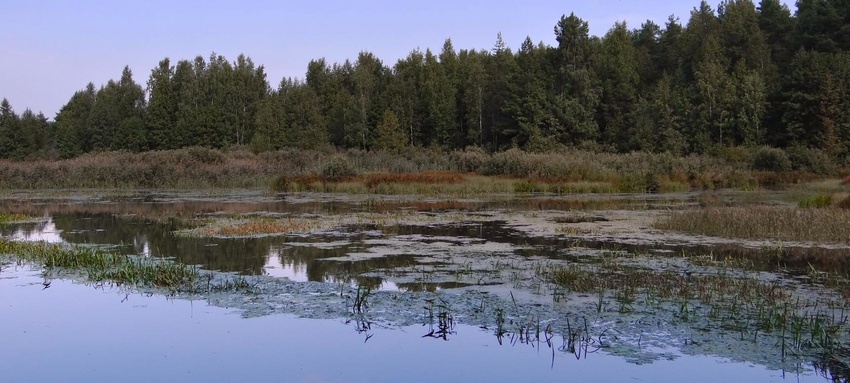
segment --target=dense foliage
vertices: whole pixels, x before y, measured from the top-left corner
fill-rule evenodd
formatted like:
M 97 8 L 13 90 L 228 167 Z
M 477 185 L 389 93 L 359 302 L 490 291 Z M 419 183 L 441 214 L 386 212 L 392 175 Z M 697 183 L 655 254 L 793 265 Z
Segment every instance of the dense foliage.
M 712 153 L 730 147 L 779 147 L 804 159 L 821 158 L 847 165 L 850 152 L 850 2 L 841 0 L 798 0 L 796 15 L 778 0 L 724 0 L 714 9 L 703 0 L 684 25 L 672 16 L 663 27 L 649 20 L 636 29 L 618 22 L 602 37 L 590 36 L 588 23 L 574 14 L 562 16 L 554 26 L 554 46 L 526 39 L 516 51 L 507 46 L 499 35 L 491 51 L 456 50 L 448 39 L 439 53 L 415 50 L 390 68 L 370 52 L 361 52 L 356 60 L 330 64 L 321 58 L 308 63 L 305 79 L 283 79 L 275 90 L 270 87 L 263 69 L 241 54 L 233 63 L 218 55 L 173 63 L 166 57 L 151 72 L 145 88 L 134 80 L 128 67 L 119 78 L 97 89 L 92 83 L 72 96 L 53 121 L 27 110 L 18 116 L 5 98 L 0 106 L 0 158 L 71 158 L 88 152 L 113 150 L 142 151 L 199 146 L 219 149 L 245 145 L 258 152 L 291 147 L 311 150 L 322 146 L 398 151 L 409 145 L 447 150 L 477 147 L 493 152 L 517 147 L 528 151 L 545 151 L 565 147 L 624 152 Z M 764 167 L 780 167 L 765 150 Z

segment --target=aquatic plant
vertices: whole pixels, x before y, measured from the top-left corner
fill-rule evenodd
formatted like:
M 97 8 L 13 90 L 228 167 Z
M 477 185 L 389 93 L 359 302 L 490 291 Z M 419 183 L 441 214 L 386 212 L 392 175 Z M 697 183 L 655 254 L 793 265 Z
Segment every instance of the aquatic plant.
M 742 340 L 758 341 L 760 336 L 769 335 L 781 342 L 782 358 L 792 349 L 795 353 L 830 352 L 846 347 L 849 328 L 846 300 L 823 297 L 802 297 L 793 290 L 774 282 L 766 281 L 744 271 L 736 269 L 717 268 L 712 272 L 705 270 L 699 273 L 688 271 L 680 272 L 664 271 L 628 266 L 616 260 L 605 260 L 597 264 L 568 265 L 539 269 L 541 273 L 556 285 L 576 293 L 589 293 L 597 296 L 592 305 L 600 315 L 609 310 L 607 299 L 612 296 L 617 303 L 616 311 L 621 314 L 635 312 L 651 314 L 666 310 L 683 323 L 692 323 L 700 328 L 714 328 L 739 334 Z M 644 295 L 644 300 L 638 300 L 637 295 Z
M 172 289 L 191 288 L 199 275 L 195 268 L 175 262 L 164 260 L 135 257 L 119 254 L 96 248 L 80 246 L 69 246 L 39 242 L 19 242 L 0 238 L 0 254 L 7 254 L 22 260 L 36 263 L 48 270 L 60 269 L 85 273 L 89 281 L 96 282 L 108 281 L 123 285 L 160 287 Z

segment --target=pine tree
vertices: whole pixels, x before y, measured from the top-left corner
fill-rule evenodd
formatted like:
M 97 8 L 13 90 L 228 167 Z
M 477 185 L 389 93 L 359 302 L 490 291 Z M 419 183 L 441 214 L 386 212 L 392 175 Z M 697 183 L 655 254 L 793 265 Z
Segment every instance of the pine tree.
M 149 97 L 145 115 L 145 122 L 149 132 L 149 146 L 152 150 L 175 149 L 179 144 L 175 129 L 178 117 L 178 98 L 174 88 L 173 80 L 175 68 L 170 65 L 170 60 L 166 58 L 159 62 L 157 68 L 153 69 L 147 84 L 147 89 Z
M 629 118 L 637 98 L 637 94 L 640 83 L 638 53 L 632 44 L 631 37 L 625 23 L 616 23 L 603 39 L 601 50 L 596 61 L 596 74 L 602 83 L 602 97 L 598 114 L 598 119 L 604 142 L 623 151 L 630 150 L 629 143 L 630 129 L 633 125 Z
M 391 109 L 386 109 L 383 114 L 377 128 L 377 138 L 375 144 L 375 149 L 388 151 L 391 152 L 398 152 L 406 146 L 407 139 L 404 130 L 399 121 L 395 113 Z
M 589 26 L 587 22 L 572 14 L 568 17 L 563 15 L 554 29 L 559 48 L 553 51 L 555 65 L 558 71 L 555 82 L 554 99 L 556 117 L 560 126 L 560 132 L 557 136 L 558 141 L 564 143 L 578 143 L 590 140 L 595 140 L 599 134 L 599 129 L 595 117 L 602 93 L 596 76 L 592 69 L 592 57 L 596 50 L 594 42 L 589 35 Z
M 19 117 L 14 111 L 9 101 L 4 98 L 0 104 L 0 158 L 15 158 L 20 142 L 19 132 L 20 130 L 20 122 Z

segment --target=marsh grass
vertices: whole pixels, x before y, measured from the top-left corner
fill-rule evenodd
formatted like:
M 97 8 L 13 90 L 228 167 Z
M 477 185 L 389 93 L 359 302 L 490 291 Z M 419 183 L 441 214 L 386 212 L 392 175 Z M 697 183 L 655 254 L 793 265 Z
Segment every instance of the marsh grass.
M 76 246 L 71 247 L 40 242 L 18 242 L 0 238 L 0 253 L 7 254 L 22 260 L 39 264 L 46 269 L 59 269 L 81 271 L 91 282 L 112 282 L 122 285 L 162 287 L 174 290 L 191 287 L 198 278 L 198 273 L 195 268 L 171 261 L 133 257 L 93 248 Z
M 798 207 L 803 208 L 825 208 L 831 206 L 833 202 L 833 196 L 830 194 L 819 194 L 817 195 L 809 196 L 803 199 L 798 203 Z
M 754 274 L 734 272 L 720 268 L 714 271 L 701 273 L 659 271 L 626 266 L 615 260 L 608 260 L 598 265 L 580 265 L 560 266 L 539 271 L 554 284 L 573 292 L 591 294 L 599 298 L 593 303 L 599 313 L 614 309 L 621 314 L 636 312 L 649 313 L 665 310 L 670 311 L 679 322 L 691 323 L 699 328 L 714 328 L 739 334 L 742 340 L 750 339 L 758 344 L 759 337 L 769 334 L 777 340 L 783 359 L 790 353 L 829 352 L 848 349 L 846 335 L 850 329 L 846 308 L 848 301 L 816 297 L 802 298 L 791 288 L 760 279 Z M 610 306 L 608 299 L 613 298 L 617 305 Z
M 267 188 L 270 184 L 276 190 L 329 188 L 355 180 L 366 192 L 385 184 L 398 185 L 412 184 L 445 185 L 464 184 L 454 174 L 500 177 L 542 185 L 552 193 L 565 193 L 572 189 L 591 189 L 595 192 L 657 192 L 699 189 L 733 188 L 750 190 L 762 186 L 796 182 L 813 178 L 812 174 L 799 171 L 752 171 L 748 162 L 719 156 L 693 155 L 685 157 L 639 152 L 621 154 L 601 153 L 573 149 L 547 153 L 534 153 L 512 150 L 491 154 L 478 150 L 446 152 L 420 148 L 408 148 L 398 153 L 354 150 L 304 150 L 286 149 L 272 152 L 254 153 L 238 147 L 225 151 L 197 147 L 172 150 L 137 153 L 119 152 L 92 153 L 66 160 L 0 161 L 0 184 L 5 189 L 59 189 L 82 188 L 152 189 L 175 188 Z
M 240 237 L 262 235 L 300 233 L 311 231 L 319 227 L 318 221 L 309 219 L 277 218 L 251 218 L 247 220 L 225 221 L 199 227 L 188 231 L 188 233 L 196 236 L 213 237 Z
M 755 206 L 753 207 L 716 207 L 674 212 L 667 217 L 660 219 L 654 223 L 654 228 L 711 236 L 736 238 L 845 243 L 850 241 L 850 210 L 836 208 L 804 209 L 785 207 Z
M 22 214 L 10 213 L 0 213 L 0 225 L 5 224 L 32 220 L 35 218 L 30 216 Z

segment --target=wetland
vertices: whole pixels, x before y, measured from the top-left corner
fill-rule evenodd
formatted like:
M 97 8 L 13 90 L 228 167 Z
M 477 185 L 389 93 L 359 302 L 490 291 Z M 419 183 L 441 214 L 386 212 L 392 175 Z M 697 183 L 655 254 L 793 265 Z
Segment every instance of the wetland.
M 225 190 L 203 191 L 64 191 L 7 193 L 0 201 L 0 306 L 7 331 L 0 372 L 16 381 L 68 378 L 201 380 L 227 377 L 295 381 L 525 380 L 542 381 L 569 375 L 594 380 L 679 381 L 697 376 L 760 381 L 847 381 L 850 376 L 850 293 L 846 209 L 801 207 L 789 191 L 717 191 L 656 194 L 527 194 L 465 199 L 457 198 Z M 766 231 L 744 230 L 753 215 L 766 217 Z M 47 357 L 57 362 L 56 369 L 24 369 Z M 119 349 L 123 358 L 103 349 Z

